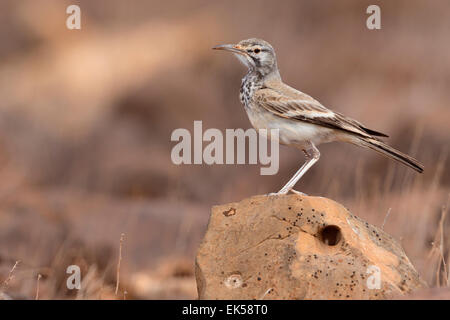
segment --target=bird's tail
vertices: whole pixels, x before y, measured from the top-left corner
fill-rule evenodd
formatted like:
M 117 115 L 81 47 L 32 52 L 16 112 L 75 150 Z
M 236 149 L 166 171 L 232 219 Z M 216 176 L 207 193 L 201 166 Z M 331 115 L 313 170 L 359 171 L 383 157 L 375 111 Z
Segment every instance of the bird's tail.
M 355 139 L 352 139 L 351 143 L 368 148 L 376 151 L 385 156 L 393 159 L 415 170 L 420 173 L 422 173 L 425 167 L 418 161 L 412 157 L 405 154 L 376 139 L 355 137 Z

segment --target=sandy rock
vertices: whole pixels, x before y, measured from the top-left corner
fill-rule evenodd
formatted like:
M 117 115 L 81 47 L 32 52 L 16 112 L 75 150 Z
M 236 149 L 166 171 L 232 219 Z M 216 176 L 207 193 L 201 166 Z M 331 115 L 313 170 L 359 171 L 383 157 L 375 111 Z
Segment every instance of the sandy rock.
M 450 300 L 450 288 L 448 287 L 444 287 L 442 288 L 428 288 L 422 289 L 415 291 L 411 294 L 407 295 L 398 295 L 394 296 L 394 299 L 403 300 Z
M 196 261 L 196 276 L 199 299 L 384 299 L 400 294 L 407 294 L 417 288 L 426 287 L 399 244 L 393 237 L 353 215 L 340 204 L 326 198 L 292 195 L 282 196 L 257 196 L 238 202 L 213 207 L 207 231 L 198 251 Z

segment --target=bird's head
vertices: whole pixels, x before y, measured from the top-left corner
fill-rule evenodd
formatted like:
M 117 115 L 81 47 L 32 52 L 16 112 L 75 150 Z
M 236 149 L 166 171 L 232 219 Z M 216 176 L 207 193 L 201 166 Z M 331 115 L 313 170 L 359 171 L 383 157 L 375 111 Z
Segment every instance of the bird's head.
M 259 73 L 264 76 L 274 73 L 278 74 L 278 70 L 277 65 L 275 52 L 272 46 L 267 42 L 261 39 L 251 38 L 252 39 L 243 40 L 236 44 L 228 44 L 215 46 L 213 49 L 220 50 L 225 50 L 234 53 L 237 58 L 246 66 L 251 70 Z

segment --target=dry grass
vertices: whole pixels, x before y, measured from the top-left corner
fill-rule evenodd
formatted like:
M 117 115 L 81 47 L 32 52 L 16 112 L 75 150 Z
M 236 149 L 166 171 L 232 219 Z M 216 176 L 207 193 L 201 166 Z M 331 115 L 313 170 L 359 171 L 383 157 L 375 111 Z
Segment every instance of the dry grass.
M 120 239 L 119 252 L 119 256 L 117 265 L 116 280 L 115 295 L 119 294 L 118 293 L 120 281 L 120 268 L 122 257 L 122 248 L 124 240 L 125 235 L 126 234 L 122 233 Z

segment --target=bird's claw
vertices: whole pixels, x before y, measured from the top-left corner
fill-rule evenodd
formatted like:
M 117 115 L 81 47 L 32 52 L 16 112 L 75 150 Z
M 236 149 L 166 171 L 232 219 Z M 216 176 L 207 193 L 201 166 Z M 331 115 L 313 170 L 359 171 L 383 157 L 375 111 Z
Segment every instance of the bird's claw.
M 295 194 L 303 196 L 307 196 L 308 195 L 304 193 L 293 189 L 289 190 L 289 191 Z
M 277 196 L 286 194 L 290 192 L 294 193 L 295 194 L 303 196 L 307 196 L 307 194 L 301 192 L 293 189 L 291 189 L 287 192 L 283 192 L 281 191 L 274 193 L 270 193 L 266 195 L 269 196 Z

